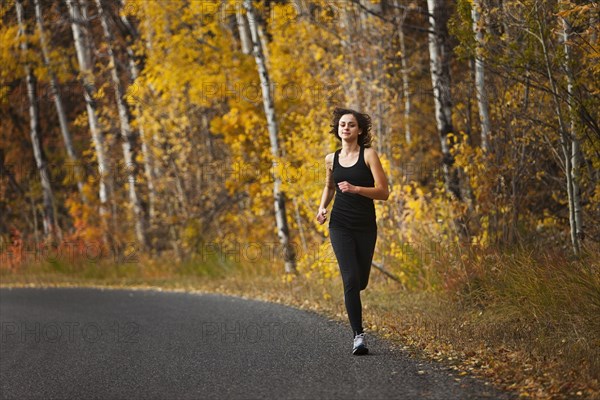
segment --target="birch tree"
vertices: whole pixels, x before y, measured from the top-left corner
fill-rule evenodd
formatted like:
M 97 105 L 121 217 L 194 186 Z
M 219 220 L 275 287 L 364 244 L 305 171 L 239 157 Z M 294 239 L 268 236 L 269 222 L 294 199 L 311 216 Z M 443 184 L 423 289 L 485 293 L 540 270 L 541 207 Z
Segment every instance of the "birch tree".
M 473 29 L 476 41 L 475 60 L 475 78 L 476 92 L 481 129 L 481 147 L 485 152 L 489 151 L 489 137 L 491 130 L 491 126 L 489 112 L 489 104 L 487 96 L 487 89 L 485 83 L 485 66 L 482 52 L 484 44 L 482 20 L 480 19 L 482 0 L 473 0 L 471 9 L 471 13 L 473 21 Z
M 105 152 L 105 146 L 103 133 L 98 117 L 96 98 L 97 90 L 94 82 L 93 67 L 90 54 L 89 44 L 84 35 L 81 24 L 85 23 L 78 0 L 65 0 L 68 8 L 79 68 L 80 76 L 83 86 L 83 92 L 88 118 L 89 126 L 96 155 L 98 166 L 99 196 L 100 200 L 100 215 L 103 216 L 107 215 L 107 208 L 112 188 L 109 173 L 109 161 Z
M 29 101 L 30 135 L 36 165 L 40 179 L 43 198 L 43 223 L 44 235 L 54 241 L 56 234 L 56 224 L 54 208 L 54 197 L 49 170 L 45 154 L 43 150 L 41 138 L 37 89 L 37 78 L 29 61 L 25 61 L 24 66 L 28 97 Z M 24 57 L 28 59 L 28 31 L 26 27 L 26 22 L 24 18 L 24 9 L 22 0 L 17 0 L 15 3 L 19 28 L 18 34 L 21 39 L 21 49 Z
M 535 4 L 534 9 L 536 13 L 536 19 L 538 31 L 536 36 L 540 43 L 542 51 L 544 63 L 549 84 L 555 113 L 557 118 L 561 149 L 563 153 L 567 189 L 569 216 L 572 244 L 575 255 L 578 255 L 580 250 L 576 233 L 577 229 L 576 225 L 575 216 L 574 188 L 571 153 L 572 153 L 572 144 L 566 123 L 563 116 L 558 86 L 552 70 L 546 34 L 546 28 L 541 18 L 539 7 Z
M 293 273 L 296 269 L 295 252 L 290 240 L 286 211 L 286 202 L 285 195 L 281 188 L 282 184 L 282 180 L 277 171 L 277 164 L 280 158 L 279 134 L 277 121 L 274 104 L 274 100 L 272 95 L 270 78 L 258 31 L 256 15 L 252 0 L 244 0 L 244 5 L 246 12 L 253 45 L 253 53 L 260 78 L 264 108 L 267 121 L 270 142 L 271 146 L 272 166 L 274 177 L 273 195 L 277 229 L 279 240 L 284 253 L 285 273 Z
M 341 42 L 344 53 L 348 54 L 351 67 L 355 71 L 357 63 L 357 58 L 355 54 L 356 50 L 356 30 L 353 16 L 354 16 L 353 8 L 350 6 L 346 6 L 341 8 L 340 25 L 342 30 L 345 34 L 344 38 Z M 358 79 L 354 74 L 350 78 L 350 84 L 348 90 L 348 95 L 346 100 L 352 109 L 360 109 L 360 102 L 358 84 Z
M 144 172 L 148 193 L 148 215 L 149 221 L 146 221 L 151 224 L 156 215 L 157 194 L 155 180 L 156 182 L 156 176 L 154 164 L 154 159 L 149 141 L 146 137 L 143 124 L 139 124 L 139 135 L 143 159 Z M 121 21 L 126 30 L 125 35 L 127 39 L 126 48 L 128 59 L 128 67 L 133 85 L 136 85 L 140 72 L 136 55 L 132 47 L 137 40 L 142 40 L 138 30 L 126 15 L 121 15 Z M 134 98 L 135 102 L 135 109 L 138 116 L 142 115 L 141 104 L 142 99 Z M 124 1 L 120 1 L 121 8 L 124 8 L 125 4 Z
M 124 98 L 124 91 L 119 76 L 118 64 L 114 52 L 112 45 L 114 39 L 108 23 L 107 15 L 101 0 L 96 0 L 96 4 L 104 34 L 109 61 L 109 66 L 118 113 L 119 117 L 123 156 L 125 163 L 125 169 L 127 177 L 130 206 L 134 214 L 135 228 L 136 236 L 140 246 L 144 249 L 148 247 L 145 223 L 142 206 L 136 188 L 136 184 L 137 164 L 135 151 L 136 143 L 136 139 L 130 123 L 130 113 Z
M 435 104 L 435 114 L 443 158 L 443 169 L 446 188 L 456 199 L 462 199 L 459 183 L 458 172 L 453 166 L 454 158 L 451 152 L 452 144 L 448 138 L 449 134 L 454 134 L 454 129 L 452 121 L 452 104 L 450 92 L 450 77 L 448 61 L 449 54 L 445 44 L 448 35 L 446 27 L 447 14 L 443 0 L 427 0 L 428 8 L 430 29 L 428 35 L 431 77 Z
M 572 54 L 570 42 L 571 31 L 572 29 L 569 23 L 565 17 L 560 17 L 562 31 L 561 38 L 564 48 L 563 67 L 566 73 L 567 87 L 567 101 L 569 121 L 570 140 L 570 154 L 566 148 L 565 159 L 570 157 L 571 161 L 570 181 L 572 194 L 570 213 L 571 240 L 574 252 L 578 256 L 580 252 L 580 242 L 584 237 L 581 201 L 581 195 L 579 170 L 581 165 L 580 154 L 580 147 L 576 132 L 576 125 L 577 113 L 575 109 L 575 102 L 573 94 L 575 85 L 575 81 L 572 64 Z
M 40 39 L 40 45 L 44 63 L 47 69 L 49 75 L 51 92 L 54 102 L 58 117 L 61 132 L 66 151 L 69 159 L 73 166 L 73 176 L 76 181 L 79 192 L 83 203 L 87 203 L 87 199 L 83 190 L 83 181 L 79 172 L 80 160 L 75 150 L 72 139 L 60 89 L 57 77 L 54 69 L 51 63 L 49 48 L 46 35 L 42 10 L 40 4 L 40 0 L 34 0 L 36 20 Z
M 248 22 L 242 12 L 242 7 L 236 7 L 236 19 L 242 52 L 244 54 L 251 54 L 252 50 L 252 44 L 249 31 Z
M 404 101 L 404 125 L 405 139 L 407 144 L 411 144 L 412 140 L 410 120 L 411 107 L 410 86 L 409 72 L 404 30 L 405 30 L 404 23 L 407 14 L 407 10 L 399 5 L 399 1 L 395 0 L 395 6 L 398 10 L 398 37 L 400 46 L 401 58 L 402 89 Z

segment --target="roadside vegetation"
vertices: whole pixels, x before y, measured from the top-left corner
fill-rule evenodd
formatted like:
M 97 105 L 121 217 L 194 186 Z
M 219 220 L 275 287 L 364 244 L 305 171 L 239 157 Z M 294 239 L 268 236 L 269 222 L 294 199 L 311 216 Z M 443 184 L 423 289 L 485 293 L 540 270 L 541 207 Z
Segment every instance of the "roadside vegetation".
M 430 271 L 431 282 L 422 282 L 423 288 L 407 288 L 373 268 L 369 288 L 364 292 L 365 320 L 368 332 L 389 340 L 418 357 L 425 357 L 442 362 L 460 375 L 469 374 L 482 377 L 499 387 L 514 391 L 527 398 L 598 398 L 600 391 L 600 265 L 596 255 L 590 254 L 578 261 L 573 261 L 552 250 L 504 249 L 500 251 L 470 252 L 466 258 L 447 253 L 441 263 L 455 266 L 447 271 Z M 245 264 L 235 263 L 235 254 L 231 252 L 185 262 L 174 262 L 168 256 L 159 260 L 130 255 L 125 262 L 115 263 L 113 257 L 84 258 L 58 259 L 42 259 L 10 269 L 0 268 L 0 281 L 4 287 L 91 286 L 122 288 L 144 288 L 219 293 L 277 302 L 314 311 L 346 323 L 340 276 L 334 272 L 323 272 L 302 263 L 298 274 L 281 275 L 280 270 L 261 260 Z

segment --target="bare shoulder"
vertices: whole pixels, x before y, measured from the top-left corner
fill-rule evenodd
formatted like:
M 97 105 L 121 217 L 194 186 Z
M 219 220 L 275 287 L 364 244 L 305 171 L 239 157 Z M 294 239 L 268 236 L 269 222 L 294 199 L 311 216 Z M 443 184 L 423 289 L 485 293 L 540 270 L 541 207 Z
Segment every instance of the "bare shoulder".
M 334 160 L 334 153 L 328 153 L 325 158 L 326 164 L 328 167 L 332 167 Z
M 377 156 L 377 154 L 376 150 L 371 147 L 367 147 L 369 148 L 365 148 L 364 151 L 365 156 Z
M 375 149 L 368 147 L 370 148 L 365 148 L 364 153 L 365 160 L 367 164 L 368 165 L 369 165 L 373 162 L 375 162 L 379 161 L 379 157 Z

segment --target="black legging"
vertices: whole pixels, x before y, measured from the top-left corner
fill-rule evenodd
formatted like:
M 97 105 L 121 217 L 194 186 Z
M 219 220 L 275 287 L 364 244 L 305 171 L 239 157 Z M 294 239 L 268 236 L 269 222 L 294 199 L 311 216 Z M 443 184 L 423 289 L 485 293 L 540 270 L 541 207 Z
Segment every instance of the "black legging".
M 360 296 L 360 291 L 367 287 L 375 245 L 377 237 L 377 231 L 355 231 L 346 229 L 330 228 L 330 238 L 334 252 L 336 256 L 342 277 L 344 288 L 344 298 L 350 324 L 355 335 L 363 332 L 362 319 L 362 308 Z

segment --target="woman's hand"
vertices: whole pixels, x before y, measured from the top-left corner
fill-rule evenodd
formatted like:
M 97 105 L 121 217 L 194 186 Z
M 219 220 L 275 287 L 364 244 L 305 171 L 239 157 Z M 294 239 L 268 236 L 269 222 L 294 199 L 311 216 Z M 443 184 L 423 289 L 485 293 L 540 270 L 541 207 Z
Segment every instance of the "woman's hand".
M 359 191 L 359 187 L 351 184 L 346 181 L 345 181 L 338 183 L 338 186 L 342 192 L 347 193 L 345 192 L 352 193 L 358 193 Z
M 325 208 L 320 208 L 317 215 L 317 221 L 322 225 L 327 219 L 327 215 L 326 217 L 327 211 L 327 209 Z

